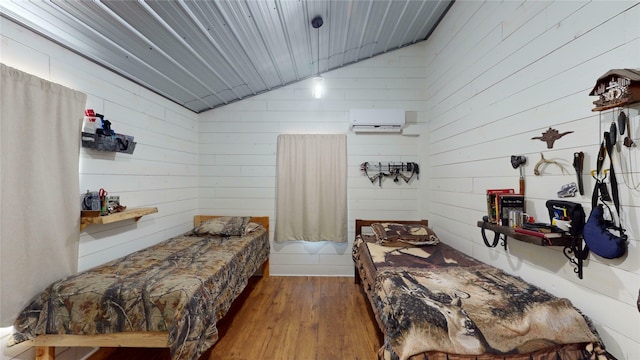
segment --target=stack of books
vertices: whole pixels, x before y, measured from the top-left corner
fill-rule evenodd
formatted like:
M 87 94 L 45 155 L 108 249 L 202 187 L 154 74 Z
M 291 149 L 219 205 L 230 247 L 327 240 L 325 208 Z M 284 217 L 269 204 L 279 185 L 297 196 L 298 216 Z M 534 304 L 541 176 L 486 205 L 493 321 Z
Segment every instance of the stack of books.
M 513 210 L 517 210 L 524 214 L 525 210 L 525 200 L 524 195 L 515 194 L 514 189 L 489 189 L 487 192 L 487 209 L 489 222 L 498 224 L 504 226 L 509 226 L 509 212 Z

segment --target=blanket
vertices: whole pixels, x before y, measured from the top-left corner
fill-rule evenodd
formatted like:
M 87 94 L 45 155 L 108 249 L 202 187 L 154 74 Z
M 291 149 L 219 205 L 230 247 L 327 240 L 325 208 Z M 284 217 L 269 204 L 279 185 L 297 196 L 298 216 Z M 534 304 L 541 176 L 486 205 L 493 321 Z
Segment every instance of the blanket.
M 434 246 L 410 247 L 389 247 L 357 239 L 354 246 L 363 248 L 371 258 L 376 274 L 372 284 L 372 299 L 378 315 L 384 326 L 386 354 L 392 354 L 384 357 L 407 359 L 416 354 L 431 352 L 466 355 L 494 354 L 499 355 L 524 354 L 564 344 L 599 344 L 599 339 L 589 320 L 585 317 L 566 299 L 558 298 L 540 288 L 472 258 L 442 243 Z M 354 257 L 360 256 L 355 250 Z
M 246 286 L 249 278 L 269 256 L 269 243 L 266 229 L 261 228 L 241 237 L 205 237 L 186 234 L 178 236 L 97 267 L 55 282 L 34 298 L 14 322 L 15 331 L 9 344 L 19 343 L 41 334 L 64 334 L 89 335 L 141 331 L 154 331 L 169 332 L 167 341 L 173 360 L 195 360 L 218 340 L 216 323 L 228 311 L 232 302 Z

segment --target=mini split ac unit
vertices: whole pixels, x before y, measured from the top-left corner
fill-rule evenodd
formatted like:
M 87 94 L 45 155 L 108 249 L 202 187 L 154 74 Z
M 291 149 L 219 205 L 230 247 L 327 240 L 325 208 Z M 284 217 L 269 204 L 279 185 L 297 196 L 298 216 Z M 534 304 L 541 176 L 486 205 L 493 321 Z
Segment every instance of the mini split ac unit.
M 349 114 L 350 128 L 353 132 L 385 132 L 400 133 L 405 124 L 405 111 L 401 109 L 351 109 Z

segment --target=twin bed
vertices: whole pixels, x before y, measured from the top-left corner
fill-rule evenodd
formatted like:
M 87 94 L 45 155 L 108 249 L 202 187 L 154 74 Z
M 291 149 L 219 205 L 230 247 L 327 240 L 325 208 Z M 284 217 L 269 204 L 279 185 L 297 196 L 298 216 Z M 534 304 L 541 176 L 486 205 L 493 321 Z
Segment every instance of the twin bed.
M 468 256 L 440 242 L 426 221 L 402 221 L 356 220 L 356 237 L 353 248 L 356 282 L 360 282 L 370 302 L 376 319 L 384 337 L 384 343 L 378 354 L 379 359 L 404 359 L 453 360 L 488 359 L 532 360 L 555 359 L 570 360 L 608 358 L 607 353 L 589 319 L 581 314 L 567 299 L 558 298 L 537 287 Z M 363 233 L 362 228 L 372 228 L 373 232 Z
M 378 352 L 378 359 L 469 360 L 507 359 L 512 360 L 570 360 L 607 358 L 607 353 L 589 319 L 581 314 L 567 299 L 560 299 L 520 279 L 470 257 L 440 242 L 426 221 L 400 221 L 356 220 L 356 238 L 352 249 L 356 281 L 361 283 L 384 337 L 384 343 Z M 29 341 L 36 349 L 36 360 L 51 360 L 55 358 L 55 347 L 79 346 L 88 347 L 169 347 L 172 360 L 196 360 L 219 339 L 216 324 L 228 311 L 232 302 L 244 289 L 250 277 L 263 267 L 263 276 L 268 276 L 269 240 L 269 219 L 265 217 L 222 217 L 196 216 L 192 231 L 56 282 L 36 296 L 15 322 L 14 343 Z M 362 233 L 363 228 L 373 228 L 373 233 Z
M 36 360 L 54 360 L 56 347 L 169 347 L 172 360 L 196 360 L 219 339 L 216 324 L 228 311 L 232 302 L 244 289 L 250 277 L 262 268 L 262 276 L 268 276 L 269 242 L 269 217 L 237 217 L 195 216 L 193 230 L 102 265 L 57 281 L 34 298 L 18 317 L 14 324 L 15 331 L 9 344 L 29 341 L 36 346 Z

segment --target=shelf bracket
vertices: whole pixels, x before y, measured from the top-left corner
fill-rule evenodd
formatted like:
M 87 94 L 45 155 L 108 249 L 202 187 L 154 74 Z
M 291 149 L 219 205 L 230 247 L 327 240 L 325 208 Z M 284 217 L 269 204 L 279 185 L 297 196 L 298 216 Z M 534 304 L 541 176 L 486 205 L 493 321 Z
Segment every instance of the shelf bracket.
M 501 244 L 505 251 L 507 250 L 507 239 L 508 237 L 506 233 L 502 233 L 494 229 L 488 229 L 494 231 L 494 237 L 493 242 L 490 243 L 486 235 L 487 225 L 486 227 L 487 222 L 483 221 L 481 228 L 482 237 L 484 242 L 487 247 L 491 248 L 495 248 L 499 244 L 501 239 Z
M 579 279 L 583 279 L 583 262 L 587 257 L 589 253 L 588 248 L 585 248 L 583 238 L 580 236 L 576 237 L 572 237 L 572 243 L 564 247 L 563 253 L 568 260 L 573 264 L 574 268 L 574 273 L 576 273 Z

